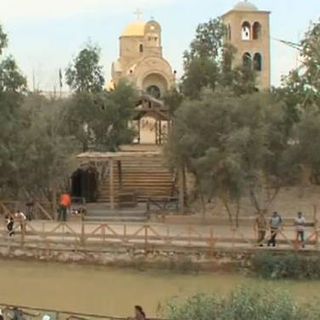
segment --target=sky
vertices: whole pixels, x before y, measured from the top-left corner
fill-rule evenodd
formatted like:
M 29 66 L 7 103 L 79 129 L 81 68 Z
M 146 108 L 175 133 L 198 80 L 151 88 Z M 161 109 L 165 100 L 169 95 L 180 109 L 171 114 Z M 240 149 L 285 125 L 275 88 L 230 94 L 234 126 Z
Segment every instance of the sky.
M 197 25 L 210 19 L 221 15 L 228 11 L 236 4 L 238 0 L 49 0 L 0 0 L 0 22 L 9 36 L 9 46 L 5 53 L 14 55 L 21 70 L 28 80 L 30 89 L 34 86 L 40 90 L 51 91 L 58 86 L 58 72 L 60 68 L 64 70 L 79 51 L 89 40 L 101 47 L 101 62 L 104 67 L 106 79 L 110 81 L 111 65 L 118 57 L 118 38 L 128 24 L 136 20 L 134 13 L 138 8 L 143 11 L 144 20 L 148 20 L 152 17 L 162 25 L 162 33 L 164 56 L 178 72 L 178 76 L 182 74 L 182 53 L 187 48 L 194 36 Z M 287 40 L 295 43 L 301 40 L 310 25 L 311 21 L 317 21 L 320 17 L 320 0 L 251 0 L 259 9 L 271 11 L 271 38 Z M 299 62 L 297 51 L 273 39 L 271 43 L 272 63 L 272 84 L 276 86 L 280 84 L 281 77 L 297 66 Z

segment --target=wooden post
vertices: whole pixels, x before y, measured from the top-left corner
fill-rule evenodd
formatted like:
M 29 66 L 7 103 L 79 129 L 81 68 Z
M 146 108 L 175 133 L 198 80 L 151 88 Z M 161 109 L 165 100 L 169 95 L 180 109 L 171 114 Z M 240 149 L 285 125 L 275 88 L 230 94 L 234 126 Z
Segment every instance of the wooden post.
M 125 223 L 123 226 L 123 237 L 125 244 L 127 241 L 127 226 Z
M 147 225 L 144 226 L 145 236 L 144 234 L 145 238 L 145 254 L 147 254 L 148 240 L 148 230 L 149 226 Z
M 180 168 L 179 171 L 178 184 L 179 182 L 179 210 L 181 214 L 184 214 L 185 212 L 185 207 L 184 190 L 184 169 L 182 168 Z
M 19 223 L 20 221 L 21 237 L 21 246 L 23 246 L 25 241 L 25 233 L 26 223 L 21 217 L 20 219 Z
M 52 215 L 54 220 L 57 220 L 58 215 L 57 208 L 57 189 L 55 184 L 53 184 L 52 189 L 52 209 L 53 213 Z
M 110 191 L 109 195 L 110 199 L 110 207 L 112 210 L 115 209 L 115 203 L 114 186 L 114 176 L 113 159 L 111 159 L 113 158 L 109 159 L 109 183 L 110 183 L 109 187 Z
M 83 218 L 81 220 L 81 245 L 84 246 L 85 244 L 85 226 Z
M 159 143 L 161 146 L 163 142 L 162 139 L 162 122 L 160 118 L 159 123 Z
M 314 224 L 315 240 L 315 246 L 317 250 L 318 248 L 319 244 L 319 240 L 318 223 L 317 211 L 317 207 L 315 204 L 314 206 Z

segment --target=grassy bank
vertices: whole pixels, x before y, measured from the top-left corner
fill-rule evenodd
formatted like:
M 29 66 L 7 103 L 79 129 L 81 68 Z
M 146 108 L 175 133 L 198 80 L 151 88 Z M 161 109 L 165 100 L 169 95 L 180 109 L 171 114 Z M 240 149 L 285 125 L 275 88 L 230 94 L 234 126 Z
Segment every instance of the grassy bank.
M 314 301 L 307 304 L 298 303 L 289 293 L 282 289 L 274 289 L 271 287 L 260 288 L 248 287 L 241 287 L 224 296 L 216 294 L 209 295 L 201 294 L 196 295 L 182 302 L 173 299 L 166 307 L 163 313 L 166 318 L 170 320 L 302 320 L 313 320 L 320 319 L 320 310 L 319 301 Z

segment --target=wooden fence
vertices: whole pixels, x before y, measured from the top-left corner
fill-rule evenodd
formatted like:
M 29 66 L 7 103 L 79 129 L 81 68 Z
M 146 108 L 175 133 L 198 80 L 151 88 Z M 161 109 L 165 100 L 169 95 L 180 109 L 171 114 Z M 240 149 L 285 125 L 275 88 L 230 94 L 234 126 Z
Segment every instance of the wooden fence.
M 8 244 L 27 247 L 29 246 L 48 249 L 63 246 L 67 249 L 74 250 L 102 250 L 111 247 L 135 248 L 149 250 L 165 248 L 169 250 L 173 249 L 190 248 L 205 251 L 213 251 L 218 248 L 227 248 L 238 249 L 257 248 L 258 245 L 255 233 L 249 228 L 244 229 L 238 228 L 227 230 L 224 235 L 216 233 L 215 227 L 176 226 L 139 225 L 92 224 L 81 222 L 75 223 L 31 222 L 23 222 L 21 226 L 17 224 L 14 236 L 9 237 L 5 224 L 0 225 L 0 240 L 2 244 Z M 302 250 L 301 243 L 295 238 L 295 230 L 293 226 L 285 226 L 283 230 L 279 230 L 277 237 L 277 242 L 284 248 L 290 250 Z M 308 228 L 308 236 L 305 241 L 308 250 L 319 250 L 319 230 L 316 224 Z M 269 231 L 266 240 L 270 237 Z
M 13 315 L 16 309 L 17 311 L 22 313 L 25 319 L 29 319 L 30 318 L 35 320 L 38 319 L 42 319 L 46 315 L 55 320 L 92 320 L 96 319 L 115 320 L 130 320 L 130 317 L 117 317 L 104 315 L 85 313 L 74 312 L 68 311 L 48 309 L 36 308 L 35 307 L 11 305 L 0 303 L 0 307 L 3 315 L 4 315 L 5 319 L 14 319 Z M 165 319 L 153 318 L 147 318 L 153 320 L 163 320 Z

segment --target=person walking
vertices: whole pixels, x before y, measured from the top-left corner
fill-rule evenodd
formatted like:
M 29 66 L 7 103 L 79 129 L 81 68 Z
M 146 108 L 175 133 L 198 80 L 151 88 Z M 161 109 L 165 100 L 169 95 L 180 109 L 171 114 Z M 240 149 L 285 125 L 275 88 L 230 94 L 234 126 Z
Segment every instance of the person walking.
M 260 212 L 256 218 L 254 228 L 257 233 L 257 242 L 258 246 L 263 247 L 263 242 L 264 242 L 267 229 L 267 223 L 264 212 Z
M 304 236 L 305 227 L 306 221 L 302 213 L 303 212 L 298 212 L 294 222 L 294 224 L 296 228 L 296 242 L 299 243 L 299 239 L 300 237 L 300 242 L 303 249 L 305 247 Z
M 59 205 L 59 210 L 58 221 L 67 221 L 67 211 L 71 206 L 71 198 L 69 194 L 67 193 L 61 195 Z
M 274 212 L 271 218 L 269 223 L 270 229 L 271 235 L 270 233 L 270 238 L 268 242 L 268 246 L 272 245 L 274 248 L 276 245 L 276 238 L 278 234 L 281 229 L 283 223 L 282 218 L 278 212 Z

